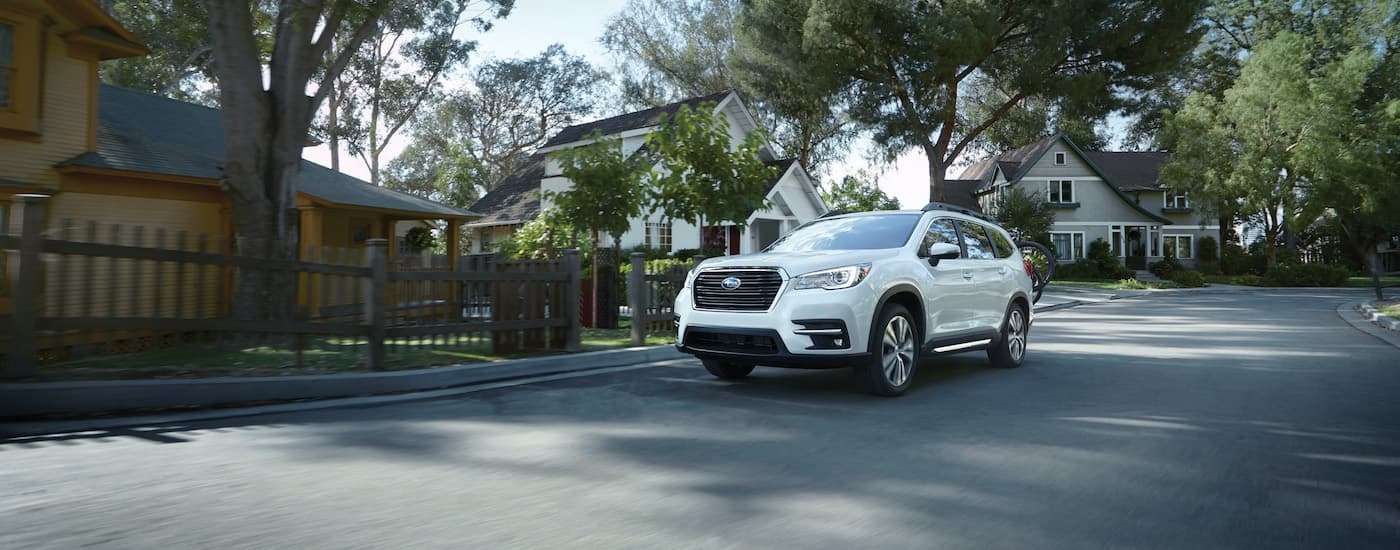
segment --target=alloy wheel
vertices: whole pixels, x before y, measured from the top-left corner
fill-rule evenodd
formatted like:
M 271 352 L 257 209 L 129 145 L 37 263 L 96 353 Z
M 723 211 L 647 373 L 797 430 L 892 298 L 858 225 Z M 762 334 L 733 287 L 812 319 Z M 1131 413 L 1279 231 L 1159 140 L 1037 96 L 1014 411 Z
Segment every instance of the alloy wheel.
M 915 355 L 913 330 L 909 321 L 905 316 L 897 315 L 890 319 L 884 331 L 882 343 L 882 353 L 883 367 L 886 379 L 894 386 L 902 386 L 907 382 L 913 370 Z

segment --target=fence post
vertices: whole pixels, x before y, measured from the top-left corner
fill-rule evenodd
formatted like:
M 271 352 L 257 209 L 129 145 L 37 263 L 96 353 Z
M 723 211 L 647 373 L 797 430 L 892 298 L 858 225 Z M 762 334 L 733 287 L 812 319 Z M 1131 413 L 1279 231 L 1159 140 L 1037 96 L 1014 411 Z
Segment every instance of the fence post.
M 22 214 L 19 255 L 19 271 L 17 281 L 11 293 L 12 299 L 10 338 L 10 350 L 3 374 L 5 378 L 22 378 L 34 375 L 36 348 L 36 322 L 39 316 L 42 269 L 40 262 L 41 243 L 44 220 L 44 206 L 49 196 L 23 194 L 14 196 L 14 201 L 20 205 Z
M 631 269 L 628 280 L 629 300 L 629 305 L 631 309 L 631 333 L 633 346 L 645 346 L 647 312 L 649 305 L 647 301 L 646 268 L 645 254 L 636 251 L 630 254 L 630 263 Z
M 370 370 L 384 370 L 386 335 L 386 305 L 385 301 L 388 275 L 387 270 L 387 253 L 388 243 L 387 239 L 368 239 L 366 261 L 371 270 L 371 276 L 365 298 L 365 320 L 369 328 L 366 362 Z
M 581 315 L 580 308 L 582 275 L 580 258 L 578 248 L 565 250 L 565 268 L 570 275 L 566 287 L 563 309 L 569 322 L 566 331 L 565 350 L 569 352 L 576 352 L 581 350 Z

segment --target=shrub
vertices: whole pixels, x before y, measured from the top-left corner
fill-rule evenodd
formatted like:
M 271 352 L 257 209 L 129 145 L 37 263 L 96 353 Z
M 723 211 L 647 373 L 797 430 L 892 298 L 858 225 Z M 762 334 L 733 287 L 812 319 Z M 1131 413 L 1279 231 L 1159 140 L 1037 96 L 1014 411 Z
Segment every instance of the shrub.
M 1135 278 L 1126 278 L 1118 280 L 1118 286 L 1123 289 L 1134 290 L 1146 290 L 1155 288 L 1150 284 L 1139 281 Z
M 1208 236 L 1202 236 L 1197 243 L 1197 257 L 1203 260 L 1214 262 L 1218 259 L 1219 255 L 1218 243 L 1215 238 Z
M 1215 261 L 1206 261 L 1202 260 L 1197 262 L 1197 267 L 1200 272 L 1206 275 L 1220 275 L 1222 272 L 1220 263 Z
M 1343 286 L 1347 281 L 1349 274 L 1344 267 L 1320 264 L 1281 263 L 1264 275 L 1264 280 L 1272 286 L 1303 287 L 1328 287 Z
M 645 245 L 638 245 L 631 248 L 624 250 L 623 257 L 625 262 L 630 262 L 631 253 L 639 252 L 643 253 L 647 261 L 671 258 L 668 251 L 654 247 L 649 247 Z
M 697 254 L 702 255 L 707 258 L 711 258 L 725 255 L 724 250 L 715 248 L 706 248 L 702 249 L 677 249 L 671 253 L 671 258 L 688 260 Z
M 1173 273 L 1172 281 L 1181 287 L 1196 288 L 1205 286 L 1206 282 L 1203 275 L 1200 272 L 1191 270 L 1181 270 Z
M 1221 267 L 1223 273 L 1229 275 L 1243 275 L 1248 274 L 1261 275 L 1265 272 L 1267 264 L 1267 258 L 1263 255 L 1262 250 L 1258 253 L 1254 254 L 1247 253 L 1241 246 L 1232 243 L 1225 244 L 1224 257 Z
M 647 273 L 664 273 L 675 269 L 679 276 L 690 269 L 692 262 L 688 259 L 658 259 L 645 261 Z M 621 302 L 625 303 L 631 298 L 628 287 L 632 270 L 631 261 L 627 260 L 619 268 L 619 278 L 621 290 Z
M 1168 255 L 1162 260 L 1157 262 L 1153 262 L 1148 265 L 1148 270 L 1158 277 L 1166 280 L 1170 280 L 1174 272 L 1182 270 L 1182 266 L 1174 256 Z
M 1268 286 L 1266 280 L 1261 276 L 1249 274 L 1236 276 L 1233 281 L 1233 284 L 1245 286 Z

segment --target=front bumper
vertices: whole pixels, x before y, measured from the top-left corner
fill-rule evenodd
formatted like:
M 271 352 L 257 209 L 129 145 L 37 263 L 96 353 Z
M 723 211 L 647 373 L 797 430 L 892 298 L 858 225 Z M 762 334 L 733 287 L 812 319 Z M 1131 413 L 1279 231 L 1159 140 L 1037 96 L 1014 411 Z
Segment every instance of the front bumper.
M 872 312 L 875 308 L 875 299 L 866 296 L 868 287 L 858 287 L 835 291 L 804 291 L 780 293 L 769 310 L 761 312 L 705 310 L 694 308 L 689 289 L 683 289 L 676 298 L 677 350 L 701 357 L 719 358 L 769 366 L 804 368 L 837 368 L 850 366 L 869 357 L 868 343 Z

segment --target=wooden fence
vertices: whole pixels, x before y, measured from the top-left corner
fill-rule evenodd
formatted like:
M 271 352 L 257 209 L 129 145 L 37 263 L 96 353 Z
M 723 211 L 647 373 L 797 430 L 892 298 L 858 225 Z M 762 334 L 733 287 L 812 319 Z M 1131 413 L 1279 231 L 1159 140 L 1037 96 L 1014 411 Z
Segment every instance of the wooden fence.
M 389 271 L 386 239 L 372 239 L 364 249 L 307 248 L 299 260 L 270 260 L 235 255 L 220 238 L 64 221 L 47 230 L 44 218 L 46 196 L 15 196 L 21 227 L 12 232 L 7 211 L 0 215 L 0 291 L 9 308 L 0 310 L 0 377 L 31 377 L 38 365 L 89 355 L 119 354 L 194 343 L 269 347 L 295 351 L 298 364 L 305 349 L 324 348 L 360 350 L 369 369 L 383 369 L 387 352 L 489 345 L 491 354 L 543 349 L 577 350 L 581 345 L 578 315 L 580 271 L 577 251 L 569 251 L 559 260 L 509 262 L 481 257 L 465 257 L 457 270 Z M 264 275 L 296 287 L 284 290 L 295 303 L 295 314 L 276 321 L 235 319 L 231 311 L 232 288 L 238 277 Z
M 631 268 L 628 281 L 629 304 L 631 311 L 631 329 L 632 343 L 635 347 L 644 345 L 646 334 L 650 332 L 674 331 L 674 300 L 684 284 L 688 271 L 705 258 L 696 255 L 689 266 L 675 266 L 663 271 L 648 271 L 644 253 L 634 252 L 630 258 Z

